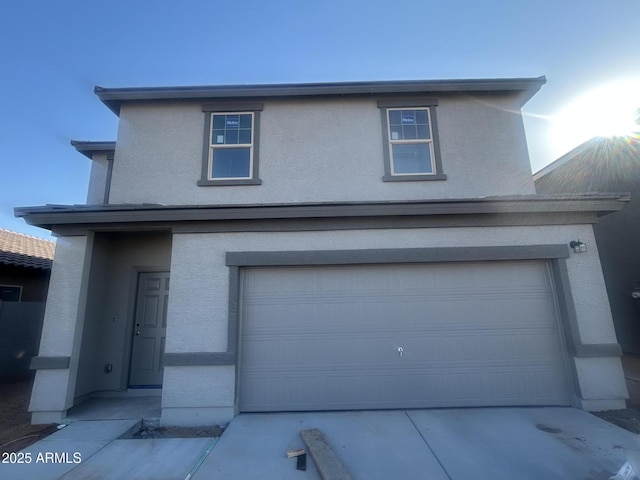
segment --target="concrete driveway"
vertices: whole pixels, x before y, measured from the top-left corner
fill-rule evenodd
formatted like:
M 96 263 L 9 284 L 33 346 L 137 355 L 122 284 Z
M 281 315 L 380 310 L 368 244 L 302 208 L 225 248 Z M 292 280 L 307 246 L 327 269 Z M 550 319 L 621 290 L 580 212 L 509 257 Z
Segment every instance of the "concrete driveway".
M 570 479 L 606 480 L 626 461 L 628 451 L 639 451 L 637 436 L 583 411 L 571 408 L 485 408 L 481 409 L 458 409 L 282 414 L 245 414 L 237 416 L 220 438 L 192 438 L 140 439 L 122 438 L 123 434 L 139 427 L 140 419 L 121 420 L 78 421 L 21 451 L 30 456 L 31 462 L 0 462 L 0 478 L 4 480 L 73 480 L 78 479 L 127 480 L 297 479 L 316 480 L 321 479 L 311 458 L 307 457 L 307 471 L 296 471 L 296 460 L 286 458 L 286 451 L 303 447 L 300 430 L 320 428 L 337 456 L 355 480 L 422 479 L 436 480 L 499 479 L 565 480 Z
M 626 451 L 640 448 L 635 435 L 583 411 L 571 408 L 485 408 L 394 411 L 283 414 L 244 414 L 235 418 L 193 478 L 197 480 L 223 479 L 321 479 L 312 461 L 308 456 L 306 472 L 296 471 L 296 460 L 286 458 L 286 451 L 304 446 L 299 434 L 301 429 L 320 428 L 336 454 L 354 479 L 451 479 L 456 480 L 479 479 L 516 479 L 549 480 L 585 479 L 594 480 L 607 479 L 626 462 Z

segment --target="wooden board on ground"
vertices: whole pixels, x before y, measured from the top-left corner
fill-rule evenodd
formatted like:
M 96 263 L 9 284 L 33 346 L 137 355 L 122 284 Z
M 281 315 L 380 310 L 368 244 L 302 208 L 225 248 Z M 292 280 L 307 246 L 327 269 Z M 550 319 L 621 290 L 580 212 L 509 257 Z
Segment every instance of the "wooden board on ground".
M 302 449 L 292 450 L 288 450 L 287 453 L 287 457 L 290 458 L 297 457 L 302 455 L 305 454 L 305 450 L 301 448 Z
M 319 429 L 301 430 L 301 436 L 313 460 L 320 475 L 323 480 L 352 480 L 352 478 L 335 454 L 329 445 L 323 433 Z

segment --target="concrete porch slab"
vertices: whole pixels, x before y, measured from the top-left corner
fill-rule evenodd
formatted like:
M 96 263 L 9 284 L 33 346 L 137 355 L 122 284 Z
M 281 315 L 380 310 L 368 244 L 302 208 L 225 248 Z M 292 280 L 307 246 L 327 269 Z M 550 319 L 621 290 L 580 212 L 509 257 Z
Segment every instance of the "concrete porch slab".
M 141 396 L 137 397 L 116 398 L 112 397 L 96 398 L 89 399 L 71 408 L 67 413 L 67 420 L 71 421 L 84 420 L 134 419 L 159 419 L 161 415 L 161 396 Z

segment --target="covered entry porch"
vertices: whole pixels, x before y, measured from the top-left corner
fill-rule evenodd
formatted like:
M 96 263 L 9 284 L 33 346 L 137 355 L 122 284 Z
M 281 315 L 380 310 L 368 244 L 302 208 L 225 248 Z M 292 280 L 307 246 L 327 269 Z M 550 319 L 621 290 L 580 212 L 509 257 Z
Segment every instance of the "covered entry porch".
M 158 418 L 163 382 L 163 356 L 165 348 L 172 240 L 170 231 L 148 232 L 88 232 L 84 235 L 59 236 L 56 263 L 45 319 L 39 356 L 33 359 L 32 368 L 37 370 L 30 406 L 33 423 L 61 422 L 68 416 L 104 415 L 105 404 L 114 404 L 113 412 L 125 412 L 133 407 Z M 158 414 L 151 414 L 157 408 Z

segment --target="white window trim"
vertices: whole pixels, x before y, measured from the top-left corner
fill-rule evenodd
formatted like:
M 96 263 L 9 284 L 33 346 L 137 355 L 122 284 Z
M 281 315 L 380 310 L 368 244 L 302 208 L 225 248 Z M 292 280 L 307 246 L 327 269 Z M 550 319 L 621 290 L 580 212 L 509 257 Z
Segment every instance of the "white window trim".
M 435 159 L 435 154 L 433 144 L 433 132 L 431 118 L 431 109 L 428 107 L 400 107 L 396 108 L 386 108 L 387 124 L 387 138 L 389 145 L 390 167 L 390 172 L 392 176 L 404 176 L 429 175 L 437 175 Z M 391 137 L 391 132 L 390 111 L 401 111 L 403 110 L 422 110 L 427 112 L 429 132 L 429 139 L 423 139 L 393 140 Z M 431 164 L 431 172 L 396 173 L 394 170 L 395 164 L 393 156 L 393 146 L 398 144 L 428 144 L 429 148 Z
M 255 112 L 249 111 L 235 111 L 231 112 L 211 112 L 210 123 L 211 127 L 209 133 L 209 149 L 208 172 L 207 179 L 212 181 L 223 180 L 248 180 L 253 178 L 253 167 L 255 132 Z M 251 115 L 251 144 L 213 144 L 213 124 L 215 115 L 242 115 L 247 114 Z M 213 177 L 213 153 L 215 149 L 240 148 L 248 148 L 250 149 L 250 154 L 249 175 L 245 177 Z
M 383 148 L 384 171 L 383 182 L 403 182 L 426 181 L 443 181 L 447 179 L 447 175 L 443 171 L 443 167 L 440 148 L 436 107 L 438 106 L 438 100 L 434 98 L 421 97 L 416 98 L 397 97 L 377 100 L 377 105 L 380 110 L 382 142 Z M 431 134 L 431 145 L 433 173 L 429 174 L 392 174 L 392 162 L 388 110 L 393 109 L 407 110 L 414 109 L 428 109 L 429 109 L 430 126 Z
M 259 177 L 260 155 L 259 151 L 260 135 L 260 114 L 263 109 L 263 104 L 259 102 L 231 101 L 224 101 L 201 105 L 204 116 L 204 129 L 202 139 L 203 144 L 201 168 L 201 175 L 196 185 L 203 187 L 225 187 L 258 185 L 262 183 Z M 212 178 L 212 166 L 211 162 L 212 154 L 213 114 L 239 114 L 242 113 L 252 113 L 252 145 L 250 149 L 250 169 L 251 177 Z

